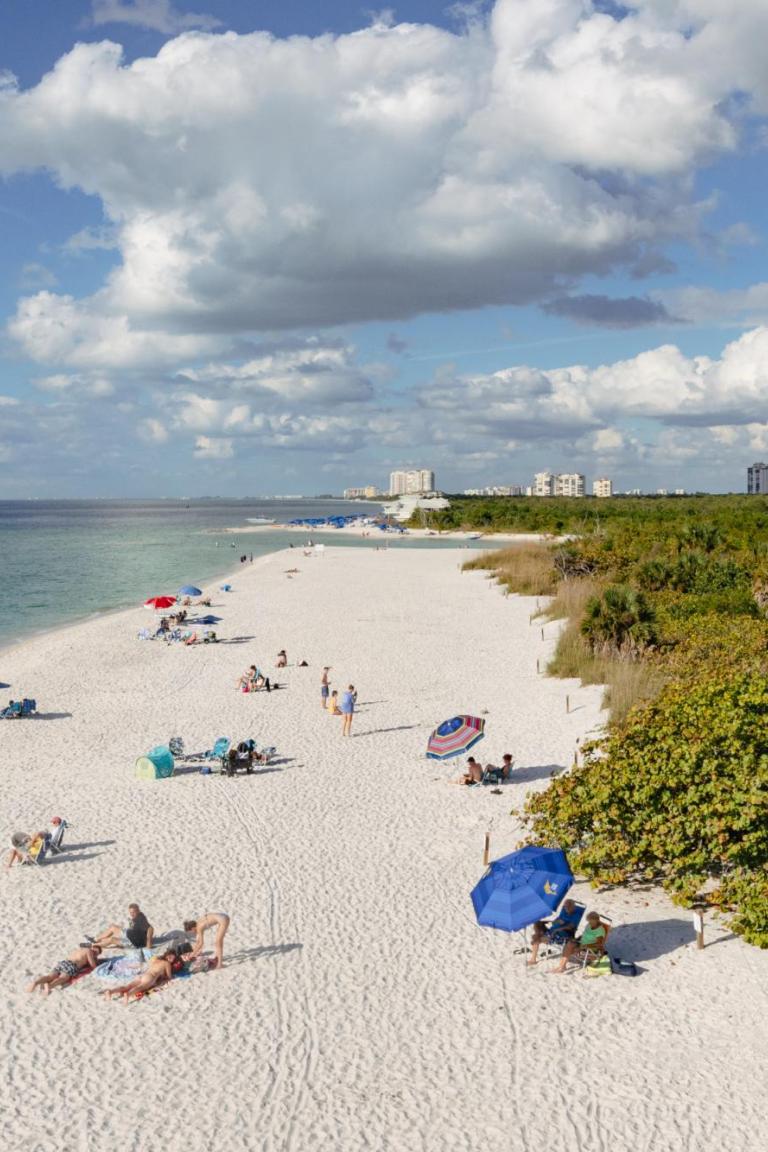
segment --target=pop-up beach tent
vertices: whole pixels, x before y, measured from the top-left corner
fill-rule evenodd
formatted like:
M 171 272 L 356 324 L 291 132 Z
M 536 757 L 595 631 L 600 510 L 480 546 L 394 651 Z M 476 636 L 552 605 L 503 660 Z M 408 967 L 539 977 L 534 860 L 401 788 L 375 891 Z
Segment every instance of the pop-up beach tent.
M 158 779 L 170 777 L 174 772 L 174 757 L 167 746 L 156 746 L 145 755 L 138 758 L 135 765 L 135 774 L 138 779 Z

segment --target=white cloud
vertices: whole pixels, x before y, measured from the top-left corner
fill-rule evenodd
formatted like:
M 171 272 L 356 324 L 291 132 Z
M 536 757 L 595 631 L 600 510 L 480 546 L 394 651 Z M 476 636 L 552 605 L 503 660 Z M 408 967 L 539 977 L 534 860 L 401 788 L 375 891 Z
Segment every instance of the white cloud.
M 424 25 L 378 23 L 350 35 L 316 37 L 188 33 L 166 43 L 156 56 L 124 64 L 120 48 L 111 42 L 78 44 L 30 91 L 0 88 L 0 171 L 47 169 L 63 187 L 99 197 L 122 256 L 100 292 L 83 301 L 44 293 L 20 303 L 12 331 L 32 358 L 50 359 L 52 345 L 63 350 L 66 365 L 147 361 L 155 351 L 162 362 L 190 359 L 190 332 L 200 337 L 413 316 L 421 312 L 534 301 L 619 265 L 649 266 L 667 240 L 693 238 L 702 208 L 692 204 L 690 175 L 696 165 L 736 145 L 736 129 L 728 114 L 728 96 L 744 86 L 743 55 L 757 52 L 732 30 L 723 4 L 647 3 L 621 21 L 595 11 L 582 0 L 498 0 L 488 22 L 473 20 L 459 33 Z M 755 67 L 745 74 L 759 103 L 762 80 Z M 720 33 L 727 46 L 707 69 Z M 696 35 L 687 31 L 696 7 Z
M 234 454 L 233 440 L 222 438 L 213 438 L 202 435 L 196 438 L 194 453 L 197 458 L 202 459 L 219 460 L 232 458 Z
M 221 21 L 214 17 L 206 14 L 181 12 L 168 0 L 92 0 L 92 20 L 94 25 L 98 26 L 106 24 L 121 23 L 157 31 L 169 35 L 195 28 L 211 30 L 221 25 Z
M 167 441 L 169 437 L 168 431 L 161 421 L 153 418 L 148 418 L 141 421 L 138 427 L 138 433 L 141 438 L 151 443 L 163 443 Z
M 57 283 L 57 277 L 51 270 L 40 262 L 26 262 L 22 267 L 20 275 L 20 287 L 26 291 L 42 288 L 54 287 Z

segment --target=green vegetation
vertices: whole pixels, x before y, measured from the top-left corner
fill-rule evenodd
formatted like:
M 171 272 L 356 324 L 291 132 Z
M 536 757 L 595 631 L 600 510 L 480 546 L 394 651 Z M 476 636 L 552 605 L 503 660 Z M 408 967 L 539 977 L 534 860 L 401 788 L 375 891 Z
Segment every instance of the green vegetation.
M 549 672 L 606 685 L 611 717 L 607 735 L 586 748 L 584 762 L 529 799 L 526 815 L 534 840 L 566 847 L 578 868 L 596 883 L 659 882 L 683 905 L 702 898 L 731 912 L 733 929 L 755 944 L 768 948 L 768 500 L 762 497 L 709 497 L 594 501 L 564 500 L 462 501 L 453 514 L 475 531 L 490 519 L 496 531 L 535 531 L 572 536 L 566 540 L 510 546 L 476 559 L 468 566 L 485 568 L 511 590 L 553 595 L 543 613 L 566 621 Z

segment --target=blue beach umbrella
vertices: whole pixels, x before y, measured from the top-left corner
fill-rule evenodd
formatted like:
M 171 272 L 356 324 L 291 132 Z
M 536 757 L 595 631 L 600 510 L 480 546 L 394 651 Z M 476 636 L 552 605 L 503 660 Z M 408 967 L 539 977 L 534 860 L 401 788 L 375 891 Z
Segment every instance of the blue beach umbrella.
M 181 587 L 178 591 L 178 596 L 197 596 L 202 595 L 202 590 L 194 586 L 189 585 Z
M 487 872 L 471 892 L 471 896 L 478 924 L 509 932 L 525 930 L 527 926 L 552 914 L 572 886 L 574 878 L 563 850 L 532 846 L 528 846 L 492 862 Z

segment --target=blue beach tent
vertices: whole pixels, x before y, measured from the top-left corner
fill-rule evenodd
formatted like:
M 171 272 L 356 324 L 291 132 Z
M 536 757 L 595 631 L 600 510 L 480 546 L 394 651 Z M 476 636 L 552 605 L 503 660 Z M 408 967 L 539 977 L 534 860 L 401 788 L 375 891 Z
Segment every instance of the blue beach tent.
M 510 932 L 525 930 L 529 925 L 552 915 L 573 884 L 573 875 L 563 851 L 559 849 L 528 846 L 492 862 L 486 874 L 472 891 L 471 896 L 478 924 Z

